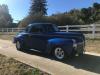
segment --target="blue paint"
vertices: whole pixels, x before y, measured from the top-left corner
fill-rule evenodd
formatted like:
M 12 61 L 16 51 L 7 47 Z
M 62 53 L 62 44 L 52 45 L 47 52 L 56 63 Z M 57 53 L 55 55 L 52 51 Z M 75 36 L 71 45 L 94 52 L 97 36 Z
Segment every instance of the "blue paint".
M 76 44 L 85 42 L 85 38 L 83 34 L 82 33 L 68 32 L 60 32 L 57 27 L 56 25 L 48 23 L 36 23 L 29 25 L 26 29 L 26 30 L 20 33 L 16 36 L 14 38 L 14 43 L 16 43 L 16 41 L 20 41 L 23 45 L 23 46 L 28 48 L 29 49 L 35 49 L 40 51 L 44 53 L 50 53 L 53 49 L 53 48 L 58 46 L 63 48 L 68 55 L 70 55 L 74 49 L 73 46 L 73 39 L 74 39 Z M 84 49 L 84 46 L 82 46 L 82 49 Z M 39 32 L 38 30 L 39 28 L 40 30 Z M 36 26 L 37 30 L 35 29 Z

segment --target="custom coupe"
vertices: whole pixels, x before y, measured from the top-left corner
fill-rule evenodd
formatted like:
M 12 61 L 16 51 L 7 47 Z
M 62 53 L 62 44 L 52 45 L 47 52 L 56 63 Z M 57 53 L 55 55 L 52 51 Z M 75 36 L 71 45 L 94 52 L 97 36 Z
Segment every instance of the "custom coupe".
M 83 55 L 85 50 L 84 51 L 85 45 L 85 37 L 82 33 L 76 32 L 60 32 L 60 31 L 57 26 L 57 25 L 49 23 L 32 23 L 34 24 L 29 24 L 24 31 L 17 34 L 14 38 L 14 42 L 16 45 L 17 50 L 29 50 L 41 52 L 41 53 L 52 54 L 56 59 L 61 60 L 65 59 L 67 57 L 71 56 L 75 56 L 76 54 L 81 55 Z

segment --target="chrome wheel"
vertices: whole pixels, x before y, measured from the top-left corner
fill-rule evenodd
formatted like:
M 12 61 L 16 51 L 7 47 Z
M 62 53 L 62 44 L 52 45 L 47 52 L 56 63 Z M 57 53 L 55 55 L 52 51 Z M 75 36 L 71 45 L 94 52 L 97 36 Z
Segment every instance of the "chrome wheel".
M 65 55 L 65 53 L 63 49 L 61 48 L 55 48 L 55 49 L 54 53 L 56 58 L 60 60 L 64 59 Z

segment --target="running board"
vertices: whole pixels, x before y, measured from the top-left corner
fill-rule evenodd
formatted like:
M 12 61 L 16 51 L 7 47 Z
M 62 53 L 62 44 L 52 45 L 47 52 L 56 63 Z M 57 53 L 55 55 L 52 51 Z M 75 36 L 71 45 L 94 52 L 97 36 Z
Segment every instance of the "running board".
M 34 49 L 29 49 L 29 50 L 37 52 L 41 52 L 41 51 Z

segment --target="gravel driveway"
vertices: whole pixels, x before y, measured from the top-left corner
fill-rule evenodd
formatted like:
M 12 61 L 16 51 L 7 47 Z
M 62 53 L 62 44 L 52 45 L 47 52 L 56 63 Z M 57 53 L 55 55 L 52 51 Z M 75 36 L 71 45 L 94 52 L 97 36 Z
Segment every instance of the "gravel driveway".
M 68 60 L 61 62 L 55 60 L 51 57 L 46 55 L 43 55 L 39 53 L 33 52 L 23 52 L 17 51 L 14 44 L 10 41 L 4 40 L 0 40 L 0 54 L 7 55 L 5 56 L 11 57 L 17 60 L 27 64 L 33 67 L 38 68 L 43 71 L 45 71 L 53 75 L 100 75 L 100 54 L 88 53 L 87 53 L 82 57 L 75 57 L 74 59 L 70 60 Z

